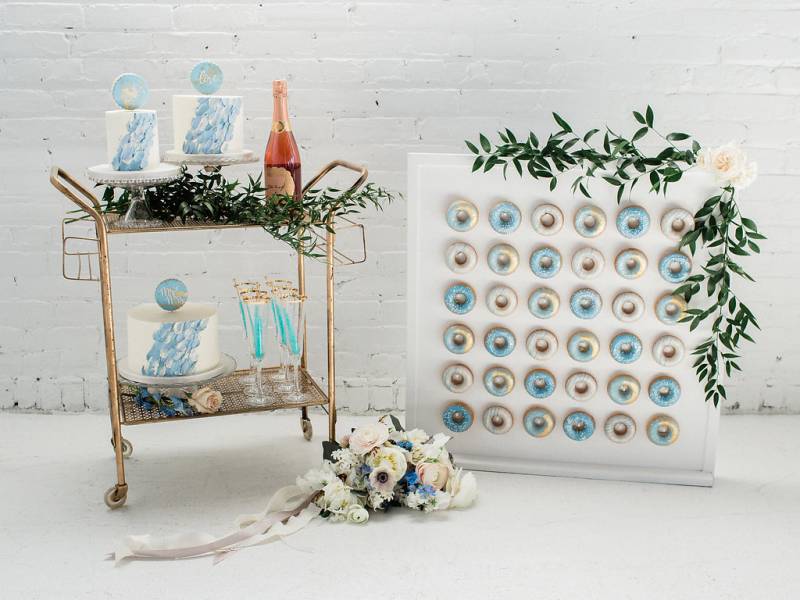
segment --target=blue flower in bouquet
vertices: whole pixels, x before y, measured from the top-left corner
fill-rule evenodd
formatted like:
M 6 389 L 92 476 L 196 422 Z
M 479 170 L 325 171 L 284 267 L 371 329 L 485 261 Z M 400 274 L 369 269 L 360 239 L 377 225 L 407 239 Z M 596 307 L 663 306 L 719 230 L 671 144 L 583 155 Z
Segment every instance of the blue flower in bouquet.
M 403 477 L 403 481 L 409 486 L 415 486 L 418 481 L 418 474 L 414 471 L 410 471 Z
M 372 467 L 366 464 L 362 464 L 359 468 L 360 474 L 363 475 L 367 475 L 372 472 Z
M 431 496 L 435 496 L 437 490 L 433 486 L 429 485 L 421 485 L 417 487 L 417 491 L 421 496 L 426 497 Z
M 398 441 L 397 440 L 396 445 L 410 452 L 413 447 L 413 446 L 412 442 L 408 441 Z

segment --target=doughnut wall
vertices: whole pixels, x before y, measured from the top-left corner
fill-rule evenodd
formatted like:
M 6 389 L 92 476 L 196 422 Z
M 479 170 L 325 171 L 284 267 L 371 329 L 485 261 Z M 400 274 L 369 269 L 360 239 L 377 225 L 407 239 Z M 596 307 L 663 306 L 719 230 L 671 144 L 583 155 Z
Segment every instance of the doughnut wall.
M 693 225 L 692 215 L 714 191 L 714 183 L 702 174 L 690 174 L 670 188 L 668 197 L 647 194 L 646 186 L 618 204 L 614 189 L 600 180 L 592 187 L 593 197 L 574 196 L 569 189 L 575 174 L 567 173 L 553 192 L 545 182 L 471 171 L 471 156 L 413 154 L 409 155 L 409 424 L 432 432 L 446 430 L 462 466 L 489 470 L 702 485 L 712 485 L 718 413 L 705 399 L 692 368 L 692 349 L 709 333 L 701 328 L 691 332 L 680 320 L 689 306 L 671 292 L 692 274 L 705 257 L 689 255 L 678 247 L 679 240 Z

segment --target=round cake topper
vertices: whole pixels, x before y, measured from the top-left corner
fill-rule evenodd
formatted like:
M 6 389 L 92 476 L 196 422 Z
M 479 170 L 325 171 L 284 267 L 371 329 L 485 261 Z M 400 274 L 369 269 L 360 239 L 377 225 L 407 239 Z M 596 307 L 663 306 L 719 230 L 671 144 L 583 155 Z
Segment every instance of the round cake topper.
M 157 304 L 163 309 L 169 311 L 175 311 L 182 307 L 186 302 L 188 298 L 188 289 L 184 282 L 178 279 L 172 278 L 161 281 L 157 286 L 155 292 L 155 299 Z
M 124 73 L 117 77 L 112 85 L 112 95 L 115 102 L 121 109 L 132 110 L 140 108 L 144 105 L 149 95 L 149 89 L 147 83 L 141 76 L 134 73 Z
M 194 88 L 199 92 L 207 95 L 215 93 L 221 87 L 223 80 L 223 73 L 221 69 L 217 64 L 210 62 L 201 62 L 196 65 L 191 72 L 190 77 L 191 82 Z

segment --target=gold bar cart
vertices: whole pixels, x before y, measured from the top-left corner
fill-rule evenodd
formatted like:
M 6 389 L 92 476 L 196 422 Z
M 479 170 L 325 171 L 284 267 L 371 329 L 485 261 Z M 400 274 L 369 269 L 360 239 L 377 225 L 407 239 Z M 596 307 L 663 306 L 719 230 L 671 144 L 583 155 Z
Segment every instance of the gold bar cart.
M 117 483 L 105 492 L 104 499 L 109 508 L 119 508 L 126 503 L 128 488 L 125 474 L 124 459 L 132 454 L 132 444 L 122 436 L 122 426 L 182 420 L 298 407 L 301 412 L 301 428 L 306 441 L 313 435 L 308 413 L 309 406 L 321 406 L 328 413 L 328 438 L 334 441 L 336 422 L 334 319 L 334 267 L 360 263 L 366 260 L 364 227 L 344 217 L 328 223 L 324 231 L 315 233 L 318 240 L 317 248 L 325 253 L 326 284 L 327 394 L 313 379 L 307 371 L 307 343 L 301 359 L 301 384 L 307 400 L 301 403 L 285 403 L 269 385 L 264 388 L 274 401 L 264 406 L 253 407 L 247 404 L 240 378 L 246 371 L 235 371 L 205 384 L 223 394 L 222 408 L 216 413 L 187 416 L 166 416 L 155 410 L 145 410 L 133 401 L 137 387 L 120 379 L 117 368 L 108 240 L 110 235 L 232 228 L 259 227 L 258 225 L 209 223 L 205 222 L 169 223 L 143 227 L 120 227 L 110 215 L 104 215 L 99 201 L 91 192 L 63 169 L 53 166 L 50 176 L 51 184 L 93 219 L 96 237 L 75 237 L 67 234 L 65 226 L 69 219 L 62 220 L 62 274 L 68 280 L 99 281 L 102 304 L 111 427 L 112 433 L 111 441 L 115 455 Z M 318 185 L 330 172 L 340 167 L 357 173 L 358 177 L 348 190 L 355 191 L 367 180 L 367 168 L 337 159 L 325 166 L 302 190 L 303 194 Z M 360 235 L 362 255 L 355 258 L 335 249 L 336 231 L 357 227 Z M 298 252 L 297 263 L 298 288 L 301 294 L 306 294 L 305 255 Z M 77 260 L 77 275 L 67 274 L 67 259 Z M 74 243 L 88 245 L 90 250 L 73 251 L 70 247 Z M 93 270 L 92 261 L 96 257 L 100 272 Z M 278 367 L 264 370 L 268 373 Z

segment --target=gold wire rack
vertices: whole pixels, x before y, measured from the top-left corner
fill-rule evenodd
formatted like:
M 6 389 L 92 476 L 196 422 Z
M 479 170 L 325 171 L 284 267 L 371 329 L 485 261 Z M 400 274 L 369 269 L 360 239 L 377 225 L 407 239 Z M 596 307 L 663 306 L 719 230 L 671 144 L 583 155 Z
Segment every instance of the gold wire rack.
M 117 508 L 125 504 L 128 491 L 124 461 L 133 451 L 133 445 L 122 436 L 121 426 L 161 422 L 175 422 L 203 417 L 211 417 L 292 408 L 301 410 L 301 428 L 305 439 L 311 440 L 312 429 L 307 410 L 311 406 L 322 406 L 328 414 L 328 438 L 334 440 L 336 421 L 334 294 L 334 267 L 357 264 L 366 260 L 365 234 L 363 225 L 345 218 L 330 221 L 314 234 L 317 238 L 316 250 L 325 266 L 327 359 L 326 392 L 316 383 L 307 371 L 307 342 L 301 358 L 301 385 L 306 397 L 302 403 L 289 403 L 282 400 L 282 395 L 268 384 L 268 397 L 272 400 L 264 406 L 248 406 L 240 380 L 241 370 L 205 384 L 223 393 L 222 409 L 216 413 L 188 416 L 166 416 L 151 410 L 142 409 L 134 400 L 136 387 L 121 379 L 118 375 L 110 266 L 109 235 L 151 233 L 172 233 L 180 231 L 260 227 L 256 224 L 233 224 L 190 221 L 133 227 L 121 227 L 117 216 L 103 213 L 99 200 L 70 174 L 58 167 L 53 167 L 50 174 L 51 185 L 91 217 L 91 221 L 62 220 L 62 275 L 70 281 L 99 281 L 103 319 L 111 427 L 116 469 L 116 484 L 106 491 L 104 499 L 109 508 Z M 337 159 L 325 166 L 302 190 L 303 195 L 338 167 L 357 173 L 357 179 L 347 191 L 356 191 L 367 179 L 367 168 Z M 356 232 L 358 254 L 353 256 L 336 248 L 335 241 L 340 230 Z M 297 252 L 297 286 L 300 295 L 306 295 L 305 254 Z M 94 236 L 68 234 L 67 227 L 70 223 L 94 228 Z M 74 268 L 67 268 L 71 260 Z
M 122 425 L 131 425 L 156 422 L 167 422 L 179 420 L 285 409 L 297 409 L 302 407 L 319 406 L 325 407 L 328 403 L 327 396 L 308 373 L 302 369 L 300 375 L 300 389 L 305 399 L 301 403 L 284 401 L 285 395 L 271 382 L 270 375 L 278 371 L 278 367 L 271 367 L 263 370 L 264 379 L 263 386 L 267 400 L 264 406 L 253 406 L 248 401 L 241 378 L 249 373 L 245 370 L 239 370 L 204 384 L 204 386 L 222 393 L 223 399 L 220 409 L 214 413 L 198 413 L 188 416 L 167 416 L 157 410 L 146 410 L 133 400 L 139 387 L 123 381 L 121 390 L 122 406 Z

